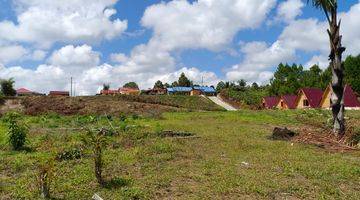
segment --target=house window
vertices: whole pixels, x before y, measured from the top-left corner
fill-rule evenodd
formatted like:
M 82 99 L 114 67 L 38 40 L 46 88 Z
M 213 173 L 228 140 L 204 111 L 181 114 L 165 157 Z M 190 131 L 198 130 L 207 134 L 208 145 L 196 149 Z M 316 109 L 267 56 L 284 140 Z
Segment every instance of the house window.
M 281 107 L 284 107 L 284 102 L 281 102 Z
M 309 106 L 309 102 L 306 98 L 304 101 L 303 99 L 303 105 L 304 107 L 308 107 Z

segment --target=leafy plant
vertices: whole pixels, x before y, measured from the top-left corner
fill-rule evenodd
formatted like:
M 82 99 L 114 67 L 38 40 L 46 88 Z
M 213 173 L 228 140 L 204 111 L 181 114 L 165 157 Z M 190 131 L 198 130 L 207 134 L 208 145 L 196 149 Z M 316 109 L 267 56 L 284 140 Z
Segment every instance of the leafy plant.
M 14 150 L 22 150 L 26 142 L 26 139 L 28 130 L 26 126 L 19 124 L 19 122 L 18 121 L 21 116 L 21 115 L 15 112 L 11 112 L 13 113 L 9 113 L 5 116 L 4 121 L 7 122 L 8 126 L 8 133 L 9 137 L 8 141 L 11 145 Z
M 83 143 L 91 148 L 94 160 L 94 170 L 96 178 L 98 182 L 101 186 L 105 186 L 106 182 L 104 180 L 102 176 L 103 168 L 103 164 L 102 153 L 108 142 L 106 135 L 107 135 L 107 129 L 103 128 L 96 130 L 94 130 L 88 129 L 86 134 L 83 138 Z
M 83 154 L 82 149 L 78 148 L 73 148 L 73 149 L 62 151 L 64 152 L 59 152 L 56 156 L 56 160 L 60 161 L 69 160 L 73 160 L 82 158 Z

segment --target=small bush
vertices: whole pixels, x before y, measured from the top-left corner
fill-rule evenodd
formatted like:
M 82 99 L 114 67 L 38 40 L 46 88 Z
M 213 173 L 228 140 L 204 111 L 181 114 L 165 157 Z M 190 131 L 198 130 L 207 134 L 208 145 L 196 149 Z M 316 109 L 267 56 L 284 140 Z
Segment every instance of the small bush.
M 56 156 L 56 160 L 59 161 L 70 160 L 81 159 L 83 155 L 83 153 L 82 149 L 78 148 L 73 148 L 73 149 L 62 151 L 64 152 L 59 152 Z
M 349 140 L 350 141 L 350 145 L 352 146 L 356 146 L 360 144 L 360 127 L 355 127 L 357 128 L 354 128 L 352 135 Z
M 21 116 L 21 115 L 15 112 L 11 113 L 9 113 L 5 116 L 4 120 L 8 125 L 8 133 L 9 137 L 8 141 L 11 145 L 14 150 L 22 150 L 26 142 L 27 133 L 28 131 L 27 127 L 24 126 L 19 124 L 18 121 Z

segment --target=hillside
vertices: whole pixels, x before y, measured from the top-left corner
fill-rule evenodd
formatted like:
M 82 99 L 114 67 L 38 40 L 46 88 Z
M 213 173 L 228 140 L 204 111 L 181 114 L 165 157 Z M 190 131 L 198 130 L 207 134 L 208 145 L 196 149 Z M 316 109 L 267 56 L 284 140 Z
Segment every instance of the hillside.
M 53 112 L 64 115 L 68 115 L 79 114 L 83 115 L 90 114 L 117 114 L 121 113 L 130 114 L 149 115 L 153 116 L 159 113 L 178 111 L 221 111 L 222 109 L 209 100 L 202 97 L 194 96 L 149 96 L 145 95 L 137 96 L 130 96 L 120 95 L 118 96 L 103 96 L 81 97 L 32 97 L 24 98 L 22 102 L 25 114 L 35 115 L 49 112 Z

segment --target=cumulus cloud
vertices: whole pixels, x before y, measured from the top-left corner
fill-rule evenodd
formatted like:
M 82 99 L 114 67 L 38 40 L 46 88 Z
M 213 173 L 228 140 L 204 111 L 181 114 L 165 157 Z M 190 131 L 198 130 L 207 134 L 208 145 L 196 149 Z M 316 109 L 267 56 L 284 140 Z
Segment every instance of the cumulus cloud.
M 12 45 L 8 46 L 0 46 L 0 63 L 6 63 L 20 59 L 24 56 L 29 53 L 27 49 L 26 49 L 20 45 Z
M 302 8 L 305 6 L 302 0 L 288 0 L 280 3 L 277 9 L 277 14 L 275 18 L 275 21 L 280 21 L 288 23 L 294 20 L 294 19 L 302 14 Z
M 256 28 L 263 22 L 269 12 L 276 2 L 275 0 L 224 0 L 220 1 L 216 0 L 201 0 L 190 3 L 185 0 L 157 4 L 147 8 L 142 19 L 143 26 L 154 30 L 154 35 L 150 41 L 151 45 L 157 46 L 166 51 L 182 48 L 191 48 L 189 49 L 203 48 L 211 50 L 222 50 L 225 46 L 231 42 L 235 34 L 240 30 L 248 28 Z
M 17 18 L 16 23 L 4 20 L 0 22 L 0 40 L 15 42 L 25 42 L 34 43 L 46 49 L 56 42 L 70 42 L 74 43 L 89 42 L 98 42 L 104 39 L 111 39 L 118 36 L 126 30 L 128 21 L 117 19 L 112 20 L 111 18 L 117 11 L 112 8 L 117 0 L 99 0 L 95 1 L 81 0 L 64 1 L 42 0 L 15 0 L 14 4 L 16 11 Z

